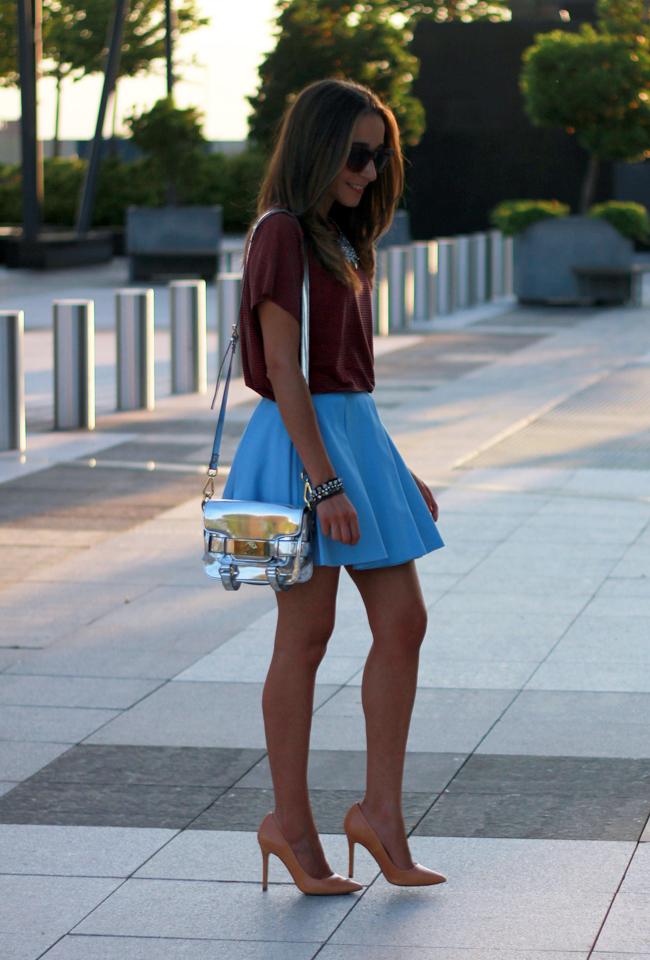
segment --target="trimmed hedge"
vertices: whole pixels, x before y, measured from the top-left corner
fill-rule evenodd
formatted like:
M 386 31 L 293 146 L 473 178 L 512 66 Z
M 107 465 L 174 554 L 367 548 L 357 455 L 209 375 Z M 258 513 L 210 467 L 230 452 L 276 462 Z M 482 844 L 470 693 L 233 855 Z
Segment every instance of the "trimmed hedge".
M 647 208 L 643 205 L 632 201 L 609 201 L 593 205 L 588 212 L 588 216 L 601 218 L 608 221 L 622 234 L 630 239 L 645 243 L 650 242 L 650 219 Z
M 225 232 L 243 232 L 254 215 L 257 195 L 266 160 L 264 153 L 248 150 L 240 154 L 231 156 L 218 153 L 198 155 L 179 191 L 179 204 L 222 204 Z M 160 171 L 152 160 L 142 158 L 128 163 L 111 156 L 103 158 L 100 166 L 92 227 L 124 226 L 128 206 L 164 206 L 165 183 Z M 76 158 L 49 158 L 44 161 L 44 222 L 49 225 L 73 227 L 87 161 Z M 0 164 L 0 224 L 19 225 L 22 221 L 21 178 L 20 166 Z
M 570 206 L 557 200 L 542 200 L 520 199 L 503 201 L 491 210 L 489 214 L 489 222 L 505 235 L 511 236 L 524 230 L 531 224 L 550 217 L 562 217 L 570 214 Z

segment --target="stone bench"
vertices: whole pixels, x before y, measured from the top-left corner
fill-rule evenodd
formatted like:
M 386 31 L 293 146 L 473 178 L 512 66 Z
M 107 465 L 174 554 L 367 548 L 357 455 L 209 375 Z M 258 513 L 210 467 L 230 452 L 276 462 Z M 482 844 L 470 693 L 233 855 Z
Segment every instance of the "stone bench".
M 220 206 L 169 206 L 158 208 L 128 207 L 126 225 L 126 252 L 129 259 L 129 281 L 142 281 L 170 278 L 200 278 L 211 282 L 218 272 L 222 233 L 222 210 Z
M 576 276 L 581 296 L 595 303 L 620 304 L 630 301 L 634 298 L 634 280 L 640 280 L 645 272 L 650 272 L 650 264 L 637 264 L 633 263 L 625 266 L 581 265 L 572 267 L 572 271 Z

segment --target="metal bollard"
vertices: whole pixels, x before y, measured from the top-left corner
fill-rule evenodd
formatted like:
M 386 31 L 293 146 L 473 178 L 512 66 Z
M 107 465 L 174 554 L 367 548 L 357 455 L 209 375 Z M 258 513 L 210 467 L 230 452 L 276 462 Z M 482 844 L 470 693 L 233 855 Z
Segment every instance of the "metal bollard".
M 508 297 L 513 295 L 513 274 L 514 270 L 513 253 L 514 242 L 512 236 L 504 236 L 503 241 L 503 295 Z
M 172 393 L 205 393 L 207 389 L 207 341 L 206 318 L 206 282 L 202 280 L 178 280 L 170 282 L 171 349 Z
M 489 284 L 489 297 L 492 301 L 503 297 L 504 264 L 503 251 L 503 235 L 500 230 L 491 230 L 488 234 L 489 266 L 488 278 Z
M 388 252 L 386 248 L 377 248 L 376 253 L 376 264 L 372 295 L 372 304 L 373 326 L 375 334 L 382 336 L 389 334 L 388 270 Z
M 404 245 L 387 247 L 388 259 L 388 312 L 389 332 L 394 332 L 406 329 L 410 324 L 413 313 L 413 272 L 410 247 Z
M 231 337 L 233 325 L 238 321 L 240 304 L 242 279 L 239 273 L 232 272 L 219 275 L 217 279 L 217 319 L 218 341 L 218 369 L 220 368 L 223 357 Z M 234 357 L 232 369 L 233 376 L 241 375 L 241 350 L 239 346 Z
M 438 271 L 436 295 L 436 315 L 447 315 L 453 313 L 455 301 L 455 238 L 437 238 L 438 262 Z
M 116 314 L 116 330 L 117 410 L 145 409 L 153 411 L 155 404 L 154 364 L 154 289 L 141 289 L 125 288 L 116 290 L 115 302 Z
M 470 303 L 479 305 L 487 301 L 487 234 L 483 232 L 476 232 L 471 235 L 470 240 Z
M 413 316 L 415 321 L 431 321 L 435 315 L 437 273 L 438 269 L 438 249 L 436 240 L 430 241 L 412 243 L 413 280 Z
M 456 243 L 455 254 L 455 296 L 454 309 L 459 310 L 467 308 L 470 304 L 469 270 L 470 268 L 470 235 L 459 235 L 454 238 Z
M 94 300 L 63 299 L 53 301 L 54 351 L 54 429 L 72 429 L 77 428 L 93 430 L 95 426 L 95 381 Z
M 243 249 L 233 249 L 229 250 L 222 250 L 219 255 L 219 274 L 226 273 L 241 273 L 243 268 Z
M 23 453 L 26 445 L 24 374 L 24 314 L 22 310 L 0 311 L 0 450 L 16 450 Z

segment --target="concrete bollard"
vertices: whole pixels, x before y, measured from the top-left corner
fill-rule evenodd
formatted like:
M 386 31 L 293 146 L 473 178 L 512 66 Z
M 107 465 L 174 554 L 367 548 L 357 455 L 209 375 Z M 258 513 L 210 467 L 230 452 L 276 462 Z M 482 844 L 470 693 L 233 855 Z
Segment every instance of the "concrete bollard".
M 177 280 L 169 283 L 170 297 L 172 393 L 205 393 L 207 389 L 207 341 L 206 318 L 206 282 L 202 280 Z
M 390 332 L 397 332 L 408 328 L 413 316 L 413 271 L 410 247 L 405 245 L 387 247 L 388 261 L 388 323 Z
M 513 255 L 513 236 L 504 236 L 503 241 L 503 295 L 508 297 L 513 295 L 513 274 L 514 270 Z
M 470 302 L 474 305 L 484 304 L 487 299 L 487 234 L 483 232 L 475 232 L 470 237 Z
M 490 230 L 488 234 L 489 269 L 488 274 L 488 295 L 491 300 L 500 299 L 503 295 L 504 266 L 503 253 L 503 236 L 500 230 Z
M 379 336 L 389 335 L 389 304 L 388 293 L 389 289 L 388 278 L 388 248 L 377 248 L 376 253 L 376 264 L 372 295 L 373 330 Z
M 26 447 L 24 372 L 24 314 L 22 310 L 0 311 L 0 451 L 16 450 L 22 453 Z
M 116 318 L 116 343 L 117 393 L 116 406 L 118 410 L 129 410 L 140 409 L 153 410 L 155 405 L 154 361 L 154 289 L 141 289 L 125 288 L 116 290 L 115 300 Z
M 438 272 L 436 290 L 436 315 L 448 315 L 453 312 L 455 301 L 455 238 L 437 238 L 437 248 Z
M 455 236 L 455 291 L 454 310 L 461 310 L 466 309 L 470 304 L 470 287 L 469 282 L 470 260 L 470 235 L 463 234 Z
M 438 249 L 436 240 L 412 243 L 413 281 L 413 317 L 415 321 L 430 321 L 435 317 L 436 293 L 436 287 L 438 268 Z
M 221 273 L 217 279 L 217 319 L 218 341 L 218 370 L 231 337 L 232 328 L 239 318 L 242 280 L 240 273 Z M 242 370 L 241 361 L 241 345 L 238 345 L 233 362 L 232 370 L 233 376 L 239 376 Z
M 95 426 L 95 359 L 94 300 L 61 299 L 53 301 L 54 351 L 54 429 L 84 429 L 93 430 Z

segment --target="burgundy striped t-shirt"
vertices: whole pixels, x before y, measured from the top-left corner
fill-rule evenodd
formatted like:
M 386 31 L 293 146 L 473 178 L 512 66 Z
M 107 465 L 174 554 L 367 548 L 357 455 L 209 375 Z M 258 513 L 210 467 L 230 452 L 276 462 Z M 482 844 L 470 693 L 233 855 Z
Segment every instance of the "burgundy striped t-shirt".
M 312 394 L 330 392 L 359 391 L 371 392 L 374 388 L 374 358 L 370 284 L 364 272 L 358 268 L 362 287 L 358 294 L 335 278 L 317 259 L 313 251 L 309 250 L 310 312 L 309 387 Z M 296 218 L 289 214 L 278 212 L 266 218 L 257 228 L 252 242 L 244 275 L 240 315 L 242 366 L 245 384 L 263 397 L 275 400 L 271 384 L 266 374 L 262 333 L 257 306 L 266 299 L 275 302 L 300 322 L 302 286 L 302 229 Z

